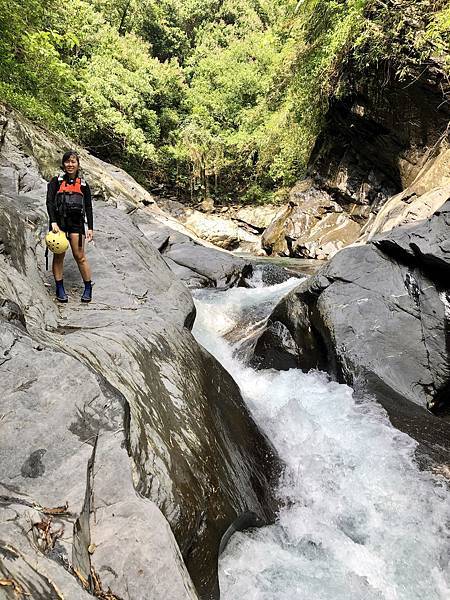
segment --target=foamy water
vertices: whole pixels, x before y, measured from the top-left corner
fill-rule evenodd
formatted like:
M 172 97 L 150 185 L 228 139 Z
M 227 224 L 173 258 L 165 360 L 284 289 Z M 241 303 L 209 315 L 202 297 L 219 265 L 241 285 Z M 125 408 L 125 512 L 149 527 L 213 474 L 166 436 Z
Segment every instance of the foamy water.
M 369 399 L 355 402 L 350 387 L 332 382 L 321 372 L 303 373 L 295 368 L 282 373 L 274 370 L 254 371 L 233 358 L 233 347 L 221 337 L 244 321 L 242 336 L 253 321 L 261 321 L 284 294 L 299 283 L 295 279 L 276 286 L 249 289 L 235 288 L 225 292 L 206 290 L 196 293 L 197 318 L 193 335 L 224 365 L 240 386 L 243 396 L 259 425 L 268 435 L 287 467 L 278 491 L 284 506 L 275 525 L 233 535 L 220 561 L 221 599 L 229 600 L 450 600 L 450 495 L 445 481 L 430 473 L 419 471 L 414 460 L 416 442 L 391 426 L 383 409 Z

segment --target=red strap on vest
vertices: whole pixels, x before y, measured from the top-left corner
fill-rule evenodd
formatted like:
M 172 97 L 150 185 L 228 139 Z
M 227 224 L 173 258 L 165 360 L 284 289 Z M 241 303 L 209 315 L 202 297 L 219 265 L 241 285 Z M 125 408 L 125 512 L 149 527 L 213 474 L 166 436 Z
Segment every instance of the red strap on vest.
M 80 194 L 84 196 L 84 194 L 82 190 L 81 182 L 81 178 L 77 178 L 71 183 L 67 182 L 64 178 L 58 190 L 58 193 L 76 193 Z

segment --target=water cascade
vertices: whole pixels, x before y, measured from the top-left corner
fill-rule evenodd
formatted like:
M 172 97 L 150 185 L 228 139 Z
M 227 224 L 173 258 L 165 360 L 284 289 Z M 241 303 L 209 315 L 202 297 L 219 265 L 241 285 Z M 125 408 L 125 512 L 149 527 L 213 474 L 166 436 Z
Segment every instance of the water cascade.
M 319 372 L 304 373 L 297 369 L 281 372 L 273 370 L 257 371 L 244 365 L 236 350 L 249 331 L 262 322 L 282 296 L 300 282 L 295 278 L 284 283 L 268 287 L 236 288 L 227 291 L 203 290 L 196 292 L 197 319 L 193 335 L 220 361 L 236 380 L 256 421 L 272 442 L 286 465 L 278 490 L 281 508 L 277 522 L 272 526 L 234 534 L 220 560 L 220 587 L 223 600 L 382 600 L 448 600 L 450 596 L 450 493 L 447 480 L 436 473 L 420 471 L 414 459 L 416 441 L 392 427 L 383 409 L 371 399 L 354 400 L 351 387 L 330 381 L 326 374 Z

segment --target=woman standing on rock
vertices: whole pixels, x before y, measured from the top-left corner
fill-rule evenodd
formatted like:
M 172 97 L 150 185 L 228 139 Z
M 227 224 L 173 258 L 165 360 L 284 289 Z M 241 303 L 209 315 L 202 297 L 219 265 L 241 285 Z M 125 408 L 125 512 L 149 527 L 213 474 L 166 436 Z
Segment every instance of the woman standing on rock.
M 61 164 L 64 174 L 52 178 L 47 187 L 47 208 L 50 224 L 50 229 L 53 233 L 64 232 L 69 241 L 75 259 L 84 282 L 84 290 L 81 298 L 81 302 L 90 302 L 92 298 L 91 270 L 84 249 L 85 240 L 89 243 L 93 238 L 93 217 L 91 193 L 89 185 L 79 175 L 80 165 L 79 156 L 76 151 L 70 150 L 63 155 Z M 53 255 L 52 271 L 55 279 L 57 300 L 61 302 L 68 302 L 68 297 L 63 286 L 63 276 L 65 252 Z M 85 233 L 85 216 L 87 221 L 87 233 Z

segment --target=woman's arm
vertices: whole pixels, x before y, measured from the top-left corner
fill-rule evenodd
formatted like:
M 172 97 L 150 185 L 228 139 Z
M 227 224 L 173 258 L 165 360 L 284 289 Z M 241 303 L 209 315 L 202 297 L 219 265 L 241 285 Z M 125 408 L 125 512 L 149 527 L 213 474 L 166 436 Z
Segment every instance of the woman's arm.
M 51 229 L 59 229 L 57 223 L 56 200 L 56 195 L 58 187 L 58 178 L 54 176 L 50 181 L 47 186 L 47 194 L 46 203 L 50 224 Z
M 93 238 L 93 216 L 92 201 L 92 197 L 90 187 L 86 181 L 86 186 L 84 192 L 84 198 L 85 210 L 87 222 L 88 229 L 86 239 L 89 243 Z

